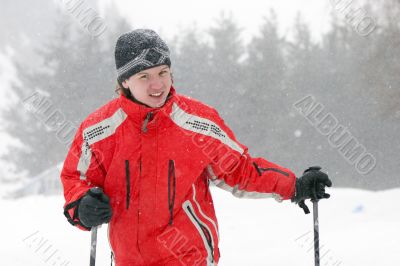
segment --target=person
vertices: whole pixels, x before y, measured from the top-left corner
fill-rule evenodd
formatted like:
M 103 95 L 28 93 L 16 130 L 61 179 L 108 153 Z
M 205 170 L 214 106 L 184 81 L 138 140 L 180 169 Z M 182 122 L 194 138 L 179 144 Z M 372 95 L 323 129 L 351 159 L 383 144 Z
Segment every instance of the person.
M 169 47 L 154 31 L 147 29 L 137 29 L 119 36 L 115 49 L 115 60 L 118 76 L 119 97 L 112 100 L 88 116 L 79 127 L 64 163 L 61 175 L 65 198 L 64 213 L 70 223 L 84 231 L 104 223 L 109 223 L 108 228 L 109 241 L 117 266 L 146 265 L 217 265 L 220 257 L 218 224 L 209 188 L 210 182 L 240 198 L 274 198 L 279 201 L 290 200 L 304 207 L 304 200 L 328 198 L 325 188 L 331 186 L 330 178 L 317 167 L 308 168 L 302 177 L 296 179 L 293 172 L 263 158 L 253 158 L 249 155 L 247 147 L 238 142 L 233 133 L 215 109 L 194 99 L 178 94 L 173 85 Z

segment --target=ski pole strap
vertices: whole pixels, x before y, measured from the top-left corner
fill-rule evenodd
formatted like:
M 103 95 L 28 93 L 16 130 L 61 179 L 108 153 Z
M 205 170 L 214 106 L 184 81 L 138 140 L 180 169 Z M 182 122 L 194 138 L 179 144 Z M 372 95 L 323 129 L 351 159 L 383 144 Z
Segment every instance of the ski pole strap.
M 65 206 L 64 210 L 64 214 L 70 224 L 71 223 L 72 225 L 76 225 L 76 222 L 74 221 L 77 217 L 77 209 L 74 210 L 74 212 L 73 217 L 70 216 L 69 211 L 69 210 L 74 208 L 78 206 L 80 202 L 80 199 L 76 200 L 77 201 L 72 202 Z
M 309 214 L 310 212 L 309 208 L 308 207 L 305 203 L 305 200 L 303 200 L 298 203 L 299 207 L 301 207 L 303 210 L 305 214 Z
M 90 230 L 91 228 L 84 225 L 79 221 L 78 216 L 78 207 L 81 200 L 81 198 L 77 200 L 73 202 L 72 202 L 65 206 L 64 211 L 64 215 L 67 219 L 70 224 L 74 226 L 77 225 L 78 225 L 86 229 L 86 230 Z M 74 213 L 73 211 L 73 216 L 72 218 L 68 210 L 75 208 Z

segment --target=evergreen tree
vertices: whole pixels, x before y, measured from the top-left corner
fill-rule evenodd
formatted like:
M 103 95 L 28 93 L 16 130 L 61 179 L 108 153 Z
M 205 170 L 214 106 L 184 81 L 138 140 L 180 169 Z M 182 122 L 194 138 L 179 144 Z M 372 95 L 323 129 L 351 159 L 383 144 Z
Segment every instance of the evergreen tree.
M 186 29 L 180 36 L 180 39 L 171 40 L 171 48 L 173 55 L 173 63 L 172 67 L 174 75 L 174 81 L 177 85 L 180 93 L 192 96 L 200 100 L 206 101 L 210 99 L 209 94 L 210 93 L 212 84 L 209 79 L 212 72 L 210 64 L 210 48 L 206 43 L 201 41 L 199 34 L 199 30 L 195 27 Z
M 286 44 L 286 40 L 279 36 L 277 19 L 274 11 L 270 10 L 269 15 L 265 17 L 257 36 L 253 37 L 251 41 L 247 46 L 248 56 L 245 62 L 244 73 L 244 85 L 240 91 L 244 101 L 246 102 L 243 108 L 247 111 L 236 113 L 242 123 L 240 128 L 242 132 L 247 132 L 250 140 L 249 146 L 255 147 L 255 153 L 265 155 L 267 150 L 273 154 L 274 146 L 279 144 L 279 137 L 284 131 L 280 122 L 287 114 L 284 104 L 286 95 L 283 84 L 286 68 L 284 54 L 284 48 Z
M 116 76 L 113 51 L 116 40 L 114 33 L 105 33 L 99 38 L 94 38 L 76 26 L 69 24 L 69 18 L 61 14 L 56 22 L 56 29 L 35 52 L 40 55 L 42 66 L 37 69 L 29 69 L 29 65 L 22 61 L 17 62 L 18 74 L 23 86 L 15 86 L 14 90 L 19 94 L 20 104 L 14 107 L 6 116 L 9 132 L 25 145 L 21 148 L 16 148 L 6 155 L 6 159 L 14 161 L 21 171 L 28 170 L 29 176 L 33 176 L 63 160 L 78 126 L 87 115 L 104 104 L 114 96 L 114 91 Z M 107 25 L 113 27 L 117 25 L 124 26 L 125 22 L 115 22 L 115 24 L 110 23 Z M 126 30 L 126 27 L 119 30 Z
M 209 96 L 209 104 L 215 107 L 227 121 L 227 122 L 239 136 L 241 132 L 236 130 L 240 127 L 240 121 L 234 115 L 246 104 L 240 92 L 243 90 L 243 66 L 241 61 L 245 51 L 240 35 L 241 30 L 235 21 L 233 16 L 222 13 L 220 17 L 216 20 L 216 25 L 210 28 L 208 32 L 212 40 L 210 52 L 210 74 L 206 76 L 207 84 L 207 92 Z

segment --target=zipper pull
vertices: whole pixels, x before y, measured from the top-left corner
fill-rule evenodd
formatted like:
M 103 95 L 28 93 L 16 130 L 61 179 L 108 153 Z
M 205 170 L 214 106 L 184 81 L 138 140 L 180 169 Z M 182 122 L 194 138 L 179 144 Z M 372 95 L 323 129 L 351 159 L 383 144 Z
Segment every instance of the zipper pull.
M 148 123 L 151 118 L 153 114 L 154 113 L 151 112 L 147 113 L 147 114 L 142 127 L 142 130 L 145 134 L 147 131 L 147 127 Z

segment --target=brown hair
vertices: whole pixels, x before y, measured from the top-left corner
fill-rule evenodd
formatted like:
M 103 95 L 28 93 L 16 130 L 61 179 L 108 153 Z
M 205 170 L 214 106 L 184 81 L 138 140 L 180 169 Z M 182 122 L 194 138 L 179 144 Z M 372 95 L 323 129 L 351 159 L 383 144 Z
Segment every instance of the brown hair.
M 125 97 L 133 100 L 134 99 L 133 95 L 132 95 L 130 90 L 123 87 L 122 82 L 121 84 L 118 80 L 115 88 L 115 92 L 120 95 L 124 95 Z M 170 74 L 172 83 L 174 83 L 173 74 L 171 71 Z
M 117 94 L 125 96 L 127 98 L 133 99 L 131 98 L 133 98 L 131 93 L 129 89 L 124 88 L 120 82 L 118 80 L 115 88 L 115 91 Z

